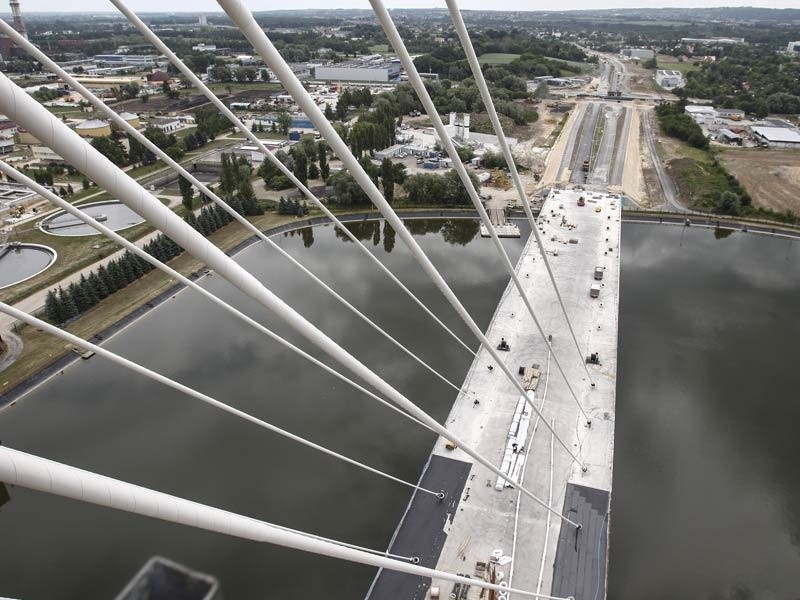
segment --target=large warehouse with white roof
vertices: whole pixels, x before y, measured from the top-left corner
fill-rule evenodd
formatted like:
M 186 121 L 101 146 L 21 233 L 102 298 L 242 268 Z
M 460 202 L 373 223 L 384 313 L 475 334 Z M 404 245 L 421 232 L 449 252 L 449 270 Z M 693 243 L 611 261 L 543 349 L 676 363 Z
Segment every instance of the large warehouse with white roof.
M 766 144 L 772 148 L 779 148 L 800 149 L 800 133 L 796 128 L 780 127 L 758 126 L 752 126 L 750 129 L 755 139 Z

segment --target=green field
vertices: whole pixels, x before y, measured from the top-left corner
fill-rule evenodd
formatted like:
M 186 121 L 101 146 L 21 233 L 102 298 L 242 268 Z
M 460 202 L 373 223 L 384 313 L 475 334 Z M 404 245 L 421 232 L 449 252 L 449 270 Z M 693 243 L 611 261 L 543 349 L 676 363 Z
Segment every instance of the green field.
M 278 90 L 282 89 L 282 84 L 275 82 L 269 82 L 256 81 L 252 82 L 217 82 L 207 85 L 215 94 L 234 93 L 245 91 L 260 90 Z
M 583 62 L 566 60 L 557 58 L 549 57 L 543 57 L 549 60 L 554 61 L 561 62 L 580 69 L 582 73 L 583 72 L 587 72 L 596 69 L 598 64 Z
M 367 47 L 371 53 L 386 53 L 390 52 L 389 45 L 387 44 L 378 44 Z
M 521 56 L 518 54 L 492 53 L 488 53 L 480 56 L 478 59 L 481 64 L 509 64 Z
M 688 72 L 701 69 L 699 66 L 694 66 L 693 61 L 680 62 L 674 57 L 667 55 L 657 55 L 658 68 L 664 70 L 673 70 L 678 71 L 685 75 Z

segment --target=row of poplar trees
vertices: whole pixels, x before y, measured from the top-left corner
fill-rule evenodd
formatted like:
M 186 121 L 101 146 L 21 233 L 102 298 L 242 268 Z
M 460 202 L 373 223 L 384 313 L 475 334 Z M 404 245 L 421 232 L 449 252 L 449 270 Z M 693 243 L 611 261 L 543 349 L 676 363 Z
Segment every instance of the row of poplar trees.
M 50 290 L 46 296 L 44 310 L 47 320 L 56 324 L 63 324 L 77 317 L 117 291 L 122 289 L 155 268 L 148 261 L 126 250 L 120 257 L 100 266 L 86 276 L 82 275 L 77 282 L 70 283 L 66 289 L 60 286 L 54 290 Z M 219 192 L 220 196 L 238 213 L 247 216 L 263 214 L 263 209 L 256 199 L 250 182 L 251 168 L 246 159 L 223 155 Z M 234 217 L 216 204 L 206 203 L 197 214 L 189 210 L 183 219 L 204 236 L 208 236 L 232 221 Z M 166 262 L 182 253 L 183 248 L 166 236 L 160 233 L 143 246 L 143 250 L 161 262 Z

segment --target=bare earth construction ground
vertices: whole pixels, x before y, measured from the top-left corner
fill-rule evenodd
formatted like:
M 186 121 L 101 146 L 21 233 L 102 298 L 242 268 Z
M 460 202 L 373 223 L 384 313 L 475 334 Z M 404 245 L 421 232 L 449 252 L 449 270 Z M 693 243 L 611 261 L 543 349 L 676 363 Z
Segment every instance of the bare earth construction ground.
M 755 206 L 781 211 L 790 210 L 800 215 L 800 152 L 792 150 L 743 149 L 725 149 L 720 155 L 720 159 L 729 172 L 738 178 L 751 195 Z

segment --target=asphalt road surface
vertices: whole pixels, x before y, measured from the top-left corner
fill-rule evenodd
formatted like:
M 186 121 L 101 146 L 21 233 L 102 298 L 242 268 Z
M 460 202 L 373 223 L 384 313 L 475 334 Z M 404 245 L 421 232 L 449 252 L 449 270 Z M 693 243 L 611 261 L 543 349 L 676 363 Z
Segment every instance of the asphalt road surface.
M 573 161 L 570 182 L 577 184 L 581 184 L 585 182 L 585 173 L 582 169 L 582 164 L 587 160 L 591 160 L 591 156 L 594 134 L 600 116 L 601 108 L 599 104 L 594 103 L 587 109 L 587 113 L 584 119 L 582 128 L 580 130 Z

